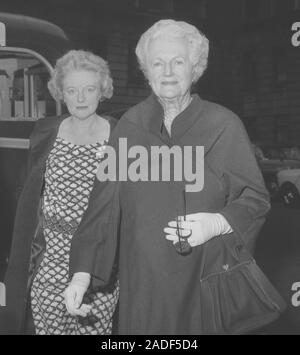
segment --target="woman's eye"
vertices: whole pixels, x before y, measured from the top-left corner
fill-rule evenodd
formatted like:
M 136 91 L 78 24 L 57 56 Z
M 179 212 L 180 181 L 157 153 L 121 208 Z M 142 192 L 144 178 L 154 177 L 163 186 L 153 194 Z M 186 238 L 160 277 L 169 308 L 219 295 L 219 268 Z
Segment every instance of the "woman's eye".
M 159 67 L 163 64 L 160 62 L 154 62 L 153 65 L 155 67 Z
M 87 91 L 90 93 L 92 93 L 96 91 L 98 89 L 94 86 L 91 86 L 87 88 Z
M 76 91 L 74 88 L 69 88 L 64 91 L 69 95 L 74 95 Z
M 184 63 L 184 61 L 182 60 L 177 59 L 175 62 L 176 65 L 183 65 Z

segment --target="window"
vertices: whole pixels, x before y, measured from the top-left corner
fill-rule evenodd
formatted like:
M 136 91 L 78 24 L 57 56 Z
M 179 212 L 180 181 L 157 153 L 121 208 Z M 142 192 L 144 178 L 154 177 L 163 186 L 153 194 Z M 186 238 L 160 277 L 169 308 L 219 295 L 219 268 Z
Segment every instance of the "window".
M 272 79 L 274 88 L 285 88 L 287 84 L 287 78 L 288 80 L 287 71 L 287 56 L 285 48 L 281 47 L 278 47 L 273 49 L 272 54 Z
M 205 0 L 199 0 L 198 9 L 198 15 L 200 20 L 205 21 L 207 18 L 207 1 Z
M 257 127 L 257 118 L 255 117 L 247 117 L 243 119 L 243 120 L 246 130 L 251 141 L 256 141 L 260 139 L 259 134 Z
M 289 144 L 289 122 L 287 117 L 285 116 L 278 116 L 274 117 L 274 133 L 273 140 L 274 138 L 274 143 L 280 145 L 285 145 Z
M 244 0 L 243 7 L 243 16 L 245 21 L 247 22 L 251 21 L 256 20 L 259 16 L 261 1 L 262 0 Z
M 285 1 L 287 0 L 272 0 L 272 9 L 273 15 L 277 16 L 281 16 L 291 10 L 293 5 L 291 0 Z
M 134 4 L 136 8 L 138 8 L 142 10 L 151 11 L 155 12 L 166 11 L 170 12 L 173 11 L 174 7 L 173 0 L 134 0 Z
M 89 33 L 87 39 L 86 44 L 87 50 L 89 50 L 93 52 L 95 54 L 104 58 L 108 57 L 107 56 L 107 42 L 106 37 L 102 36 L 97 33 Z
M 0 46 L 5 46 L 6 44 L 6 29 L 4 24 L 0 22 Z
M 245 52 L 243 58 L 243 81 L 245 92 L 251 92 L 255 90 L 257 85 L 257 65 L 254 51 L 250 50 L 250 51 Z
M 36 120 L 47 115 L 56 115 L 56 103 L 52 98 L 47 88 L 47 84 L 50 75 L 48 69 L 44 63 L 30 53 L 9 51 L 0 51 L 0 120 Z
M 145 79 L 143 74 L 139 66 L 135 52 L 136 44 L 136 40 L 130 40 L 128 44 L 128 79 L 127 84 L 130 86 L 145 87 Z

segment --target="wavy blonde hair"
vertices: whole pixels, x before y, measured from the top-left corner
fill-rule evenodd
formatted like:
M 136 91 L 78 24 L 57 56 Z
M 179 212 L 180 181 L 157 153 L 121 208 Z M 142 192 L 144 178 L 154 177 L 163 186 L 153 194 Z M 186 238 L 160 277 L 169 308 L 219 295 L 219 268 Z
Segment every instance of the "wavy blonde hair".
M 101 96 L 101 101 L 108 98 L 111 98 L 113 94 L 113 83 L 110 72 L 109 67 L 106 61 L 100 57 L 88 51 L 80 50 L 71 50 L 57 60 L 54 70 L 52 71 L 51 78 L 48 83 L 48 88 L 52 96 L 55 100 L 59 101 L 63 100 L 63 83 L 64 79 L 69 72 L 75 70 L 84 70 L 93 72 L 99 75 L 99 79 Z

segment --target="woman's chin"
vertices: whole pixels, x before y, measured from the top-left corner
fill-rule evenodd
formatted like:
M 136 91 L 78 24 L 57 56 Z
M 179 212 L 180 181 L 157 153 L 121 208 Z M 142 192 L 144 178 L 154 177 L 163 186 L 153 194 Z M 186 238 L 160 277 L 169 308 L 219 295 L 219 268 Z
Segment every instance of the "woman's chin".
M 95 113 L 96 112 L 91 113 L 85 112 L 74 112 L 73 111 L 72 116 L 80 120 L 85 120 L 94 115 Z
M 164 93 L 160 95 L 157 96 L 162 100 L 169 101 L 176 101 L 180 96 L 180 94 L 179 93 L 173 94 L 175 93 Z

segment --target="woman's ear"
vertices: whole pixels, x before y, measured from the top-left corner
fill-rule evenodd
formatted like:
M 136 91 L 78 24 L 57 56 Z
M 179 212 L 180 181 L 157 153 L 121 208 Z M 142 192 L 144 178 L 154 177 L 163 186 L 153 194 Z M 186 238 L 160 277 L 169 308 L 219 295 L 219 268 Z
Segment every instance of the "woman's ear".
M 65 100 L 64 95 L 62 90 L 58 90 L 57 92 L 57 96 L 60 102 L 65 104 Z
M 194 66 L 193 71 L 193 75 L 192 82 L 195 83 L 200 79 L 203 74 L 204 70 L 204 68 L 199 66 Z
M 65 99 L 63 94 L 61 94 L 61 96 L 59 100 L 62 104 L 66 105 Z

